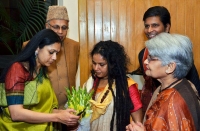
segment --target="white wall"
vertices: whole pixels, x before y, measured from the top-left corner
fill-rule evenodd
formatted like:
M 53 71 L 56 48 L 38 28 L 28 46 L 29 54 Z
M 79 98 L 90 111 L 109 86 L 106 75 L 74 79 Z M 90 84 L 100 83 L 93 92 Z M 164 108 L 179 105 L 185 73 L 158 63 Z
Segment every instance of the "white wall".
M 69 20 L 70 21 L 69 24 L 69 28 L 68 32 L 67 37 L 72 39 L 76 41 L 79 41 L 79 33 L 78 18 L 78 0 L 58 0 L 58 5 L 66 6 L 68 12 Z M 76 86 L 80 86 L 80 66 L 78 69 L 76 81 Z
M 76 41 L 79 41 L 78 24 L 78 0 L 58 0 L 58 5 L 66 6 L 68 12 L 69 18 L 69 28 L 68 32 L 67 37 L 72 39 Z

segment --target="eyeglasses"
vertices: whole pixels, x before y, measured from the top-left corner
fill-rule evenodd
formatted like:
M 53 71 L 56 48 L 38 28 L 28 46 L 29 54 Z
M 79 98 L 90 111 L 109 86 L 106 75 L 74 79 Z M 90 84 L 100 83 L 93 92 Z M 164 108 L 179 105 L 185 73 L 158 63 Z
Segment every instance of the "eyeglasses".
M 61 29 L 63 30 L 61 31 L 66 31 L 70 28 L 67 26 L 63 26 L 61 27 L 57 25 L 52 25 L 49 23 L 47 24 L 51 27 L 52 27 L 53 30 L 57 31 Z
M 150 55 L 148 55 L 147 58 L 148 62 L 153 61 L 158 61 L 159 59 L 158 58 L 154 58 Z

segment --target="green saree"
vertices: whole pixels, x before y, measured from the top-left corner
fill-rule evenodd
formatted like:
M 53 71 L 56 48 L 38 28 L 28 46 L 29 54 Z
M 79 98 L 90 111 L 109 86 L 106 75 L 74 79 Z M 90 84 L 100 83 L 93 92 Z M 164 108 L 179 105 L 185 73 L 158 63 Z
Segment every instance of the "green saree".
M 28 106 L 24 106 L 24 108 L 37 112 L 46 113 L 52 113 L 53 109 L 57 108 L 58 106 L 58 104 L 57 99 L 53 90 L 50 82 L 49 79 L 47 79 L 43 78 L 43 82 L 37 86 L 37 91 L 39 103 L 36 105 Z M 8 108 L 9 107 L 4 107 L 6 108 L 1 108 L 3 109 L 3 113 L 0 114 L 0 131 L 53 131 L 53 128 L 52 123 L 40 123 L 36 124 L 23 122 L 12 122 Z

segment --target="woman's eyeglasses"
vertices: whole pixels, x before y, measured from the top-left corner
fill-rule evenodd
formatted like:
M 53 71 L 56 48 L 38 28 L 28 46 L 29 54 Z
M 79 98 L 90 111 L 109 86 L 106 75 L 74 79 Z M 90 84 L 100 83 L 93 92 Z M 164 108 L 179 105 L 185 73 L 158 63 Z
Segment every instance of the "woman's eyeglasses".
M 148 55 L 147 58 L 148 62 L 153 61 L 158 61 L 159 59 L 158 58 L 154 58 L 150 55 Z

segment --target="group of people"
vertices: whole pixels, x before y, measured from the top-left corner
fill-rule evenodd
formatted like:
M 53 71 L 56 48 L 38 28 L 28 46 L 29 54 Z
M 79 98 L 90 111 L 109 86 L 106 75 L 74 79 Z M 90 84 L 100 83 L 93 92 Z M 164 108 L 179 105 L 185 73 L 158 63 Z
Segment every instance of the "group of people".
M 145 44 L 146 46 L 139 54 L 139 61 L 145 81 L 141 96 L 138 90 L 137 83 L 127 75 L 128 70 L 127 66 L 130 64 L 129 57 L 126 53 L 124 47 L 120 44 L 111 40 L 105 41 L 101 41 L 95 44 L 90 54 L 92 63 L 91 77 L 83 84 L 88 92 L 93 92 L 91 103 L 92 113 L 90 124 L 90 131 L 120 131 L 171 130 L 185 130 L 196 131 L 200 130 L 200 108 L 197 90 L 200 94 L 200 83 L 198 74 L 193 61 L 192 44 L 189 38 L 182 35 L 169 33 L 171 24 L 170 19 L 170 14 L 166 8 L 161 6 L 155 6 L 148 9 L 145 13 L 143 19 L 145 28 L 144 31 L 148 39 Z M 4 131 L 8 130 L 15 131 L 33 131 L 37 130 L 42 131 L 63 131 L 78 130 L 80 116 L 74 115 L 75 110 L 71 109 L 65 109 L 64 106 L 67 101 L 67 96 L 65 88 L 75 86 L 75 78 L 78 66 L 79 48 L 78 43 L 66 37 L 68 28 L 69 20 L 66 7 L 62 6 L 50 6 L 47 15 L 46 24 L 46 28 L 39 32 L 29 41 L 24 43 L 23 49 L 13 61 L 3 71 L 0 77 L 0 82 L 5 84 L 6 95 L 8 107 L 1 107 L 2 111 L 0 115 L 0 130 Z M 24 91 L 26 83 L 31 81 L 37 81 L 37 92 L 39 103 L 34 105 L 26 106 L 23 105 L 24 97 Z
M 171 23 L 171 19 L 169 11 L 164 7 L 159 6 L 155 6 L 150 8 L 144 13 L 143 19 L 144 23 L 144 32 L 146 36 L 149 40 L 159 34 L 163 32 L 169 33 L 170 31 Z M 150 77 L 145 74 L 146 66 L 147 65 L 143 64 L 146 59 L 147 59 L 148 54 L 148 50 L 147 48 L 143 48 L 139 53 L 138 57 L 140 66 L 140 70 L 142 71 L 145 81 L 144 85 L 142 89 L 142 97 L 143 109 L 143 113 L 145 113 L 154 91 L 160 84 L 160 82 L 156 79 L 152 77 Z M 200 95 L 200 82 L 198 72 L 193 62 L 192 66 L 186 76 L 186 78 L 192 82 L 194 84 Z
M 23 47 L 22 51 L 18 55 L 3 71 L 0 77 L 0 82 L 5 84 L 6 95 L 8 106 L 6 107 L 1 107 L 2 111 L 0 121 L 0 130 L 3 131 L 24 131 L 33 131 L 37 130 L 40 131 L 65 130 L 76 125 L 80 117 L 72 114 L 76 111 L 72 109 L 65 109 L 64 106 L 67 100 L 65 88 L 67 87 L 71 87 L 75 85 L 75 79 L 78 66 L 79 48 L 79 43 L 66 37 L 69 26 L 69 20 L 67 10 L 65 6 L 49 6 L 45 25 L 46 29 L 44 29 L 36 34 L 32 39 L 28 41 L 23 43 Z M 37 92 L 37 96 L 39 100 L 39 103 L 35 105 L 23 106 L 24 92 L 25 87 L 27 82 L 32 81 L 37 81 L 41 81 L 40 84 L 45 84 L 42 86 L 38 85 Z

